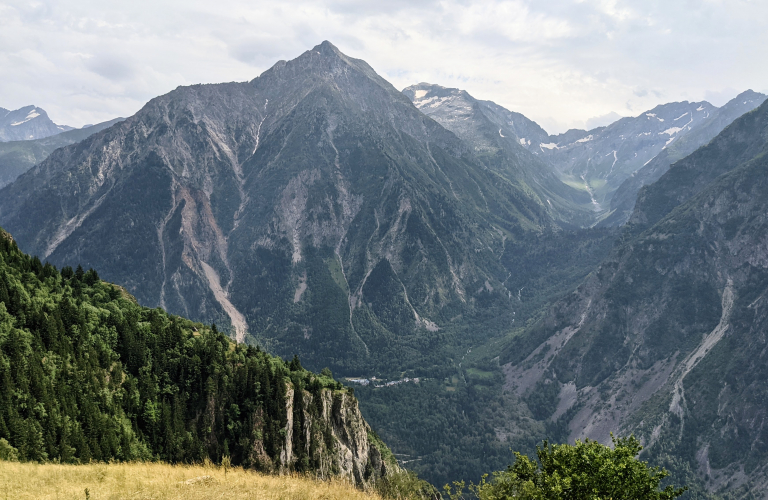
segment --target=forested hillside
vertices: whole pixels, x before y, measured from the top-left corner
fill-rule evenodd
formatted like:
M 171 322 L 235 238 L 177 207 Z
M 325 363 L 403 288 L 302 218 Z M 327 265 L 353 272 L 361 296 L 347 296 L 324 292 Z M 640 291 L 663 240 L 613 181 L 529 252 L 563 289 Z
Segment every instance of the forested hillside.
M 0 434 L 5 448 L 22 460 L 75 462 L 158 459 L 171 462 L 198 462 L 207 457 L 261 470 L 315 471 L 319 476 L 344 475 L 359 484 L 369 483 L 397 466 L 381 458 L 391 454 L 360 417 L 354 396 L 326 372 L 318 376 L 303 369 L 297 357 L 288 364 L 256 347 L 234 343 L 221 332 L 156 309 L 142 307 L 120 287 L 100 280 L 95 271 L 65 267 L 61 271 L 19 251 L 11 236 L 0 229 Z

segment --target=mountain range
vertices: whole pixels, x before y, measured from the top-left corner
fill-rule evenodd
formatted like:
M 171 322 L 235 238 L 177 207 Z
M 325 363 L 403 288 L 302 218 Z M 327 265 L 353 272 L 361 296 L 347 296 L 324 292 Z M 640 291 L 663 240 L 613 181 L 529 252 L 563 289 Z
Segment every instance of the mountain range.
M 642 189 L 629 222 L 616 248 L 576 291 L 555 304 L 548 315 L 515 340 L 502 353 L 507 390 L 535 402 L 540 416 L 566 424 L 571 439 L 588 437 L 609 443 L 611 431 L 641 435 L 646 444 L 646 456 L 672 464 L 678 473 L 703 482 L 707 491 L 743 496 L 765 491 L 768 481 L 763 425 L 768 384 L 763 362 L 768 305 L 766 298 L 768 172 L 768 102 L 733 122 L 711 142 L 675 164 L 653 184 Z
M 180 87 L 149 102 L 135 115 L 54 151 L 0 191 L 0 224 L 13 234 L 21 248 L 59 266 L 82 264 L 126 288 L 141 304 L 215 324 L 235 338 L 284 357 L 298 354 L 310 369 L 330 368 L 355 383 L 363 414 L 401 459 L 437 485 L 457 478 L 474 479 L 509 462 L 508 447 L 528 452 L 542 439 L 609 438 L 610 431 L 641 435 L 649 459 L 670 468 L 702 497 L 719 492 L 739 498 L 758 492 L 766 482 L 761 403 L 767 385 L 761 367 L 765 288 L 765 204 L 766 96 L 747 91 L 719 109 L 708 103 L 670 103 L 600 128 L 551 136 L 527 117 L 462 91 L 423 83 L 398 91 L 365 63 L 324 42 L 291 61 L 281 61 L 250 82 Z
M 298 354 L 311 366 L 327 365 L 346 373 L 412 365 L 432 345 L 438 358 L 444 327 L 480 307 L 506 308 L 513 294 L 502 285 L 509 272 L 499 261 L 507 242 L 559 226 L 550 206 L 524 185 L 485 166 L 460 139 L 415 108 L 410 101 L 363 62 L 348 57 L 326 42 L 291 61 L 280 62 L 250 83 L 186 86 L 153 100 L 132 117 L 73 146 L 57 150 L 1 193 L 0 220 L 23 247 L 55 263 L 77 261 L 100 270 L 106 278 L 122 284 L 143 303 L 227 326 L 239 340 L 250 338 L 283 355 Z
M 463 90 L 422 83 L 403 90 L 418 108 L 480 150 L 488 150 L 489 141 L 506 143 L 508 148 L 516 146 L 527 150 L 551 168 L 535 167 L 536 172 L 554 171 L 552 177 L 581 192 L 582 198 L 567 196 L 569 200 L 589 198 L 582 208 L 592 208 L 593 223 L 609 227 L 619 226 L 627 221 L 640 188 L 658 179 L 672 163 L 686 156 L 712 139 L 735 119 L 760 105 L 768 96 L 748 90 L 740 94 L 719 108 L 705 101 L 693 103 L 685 101 L 660 105 L 635 117 L 625 117 L 609 125 L 587 131 L 574 129 L 562 134 L 550 135 L 534 122 L 522 115 L 508 110 L 490 101 L 478 101 Z M 471 129 L 483 128 L 486 134 L 482 137 Z M 537 165 L 529 159 L 527 165 Z

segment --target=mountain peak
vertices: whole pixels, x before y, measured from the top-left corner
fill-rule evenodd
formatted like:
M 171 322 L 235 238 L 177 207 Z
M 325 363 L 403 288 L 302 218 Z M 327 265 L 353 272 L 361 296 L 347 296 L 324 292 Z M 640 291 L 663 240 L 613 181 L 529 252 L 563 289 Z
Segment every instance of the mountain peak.
M 330 41 L 326 40 L 319 44 L 315 46 L 312 50 L 319 52 L 322 54 L 343 56 L 343 53 L 334 45 Z
M 740 93 L 729 102 L 738 101 L 742 101 L 756 100 L 758 99 L 762 101 L 766 100 L 766 95 L 758 92 L 756 92 L 751 89 L 748 89 Z
M 70 129 L 71 127 L 57 125 L 50 120 L 45 110 L 34 105 L 28 105 L 18 109 L 10 111 L 0 108 L 0 142 L 24 140 L 37 139 L 48 137 Z

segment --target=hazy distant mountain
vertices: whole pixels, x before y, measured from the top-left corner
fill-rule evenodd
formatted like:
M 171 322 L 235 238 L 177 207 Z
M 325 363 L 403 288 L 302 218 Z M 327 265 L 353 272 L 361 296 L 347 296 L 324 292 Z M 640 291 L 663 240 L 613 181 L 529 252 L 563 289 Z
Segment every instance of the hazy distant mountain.
M 76 144 L 62 148 L 0 192 L 0 224 L 13 233 L 22 248 L 58 264 L 78 262 L 98 269 L 103 278 L 125 285 L 144 305 L 160 305 L 172 312 L 231 326 L 240 340 L 250 336 L 282 355 L 300 354 L 309 367 L 330 366 L 344 374 L 423 364 L 425 359 L 446 359 L 443 327 L 461 324 L 461 318 L 481 310 L 511 315 L 512 293 L 502 284 L 511 273 L 500 260 L 507 243 L 526 240 L 528 235 L 560 227 L 548 203 L 526 186 L 485 166 L 464 142 L 423 113 L 364 62 L 347 57 L 327 41 L 289 62 L 280 62 L 251 82 L 182 87 L 151 101 L 135 115 Z
M 642 186 L 653 183 L 666 172 L 671 164 L 690 154 L 700 147 L 706 144 L 737 118 L 757 107 L 765 101 L 768 96 L 748 90 L 740 94 L 720 108 L 714 110 L 702 124 L 665 148 L 644 166 L 634 173 L 621 184 L 611 199 L 611 214 L 599 224 L 607 226 L 618 226 L 624 224 L 632 213 L 638 193 Z
M 590 225 L 594 219 L 593 211 L 587 208 L 590 202 L 589 196 L 583 191 L 564 184 L 551 166 L 523 147 L 517 137 L 522 136 L 548 137 L 542 128 L 522 115 L 508 111 L 488 101 L 478 101 L 465 91 L 426 83 L 422 83 L 405 88 L 402 92 L 411 99 L 416 107 L 472 146 L 476 155 L 486 166 L 532 194 L 541 206 L 552 213 L 553 217 L 573 226 Z
M 729 493 L 729 498 L 762 498 L 768 486 L 768 452 L 765 422 L 768 417 L 768 375 L 767 367 L 768 296 L 768 102 L 731 123 L 709 143 L 675 164 L 653 184 L 643 188 L 622 239 L 609 258 L 572 294 L 557 303 L 541 321 L 514 340 L 501 356 L 506 371 L 507 389 L 525 399 L 538 418 L 556 420 L 569 430 L 570 438 L 588 437 L 609 443 L 609 432 L 633 433 L 644 439 L 646 457 L 669 466 L 686 483 L 700 482 L 708 492 Z
M 95 125 L 86 126 L 80 129 L 74 129 L 41 139 L 4 142 L 0 142 L 0 188 L 12 182 L 20 175 L 49 156 L 55 149 L 78 142 L 95 133 L 123 120 L 123 117 L 112 120 Z
M 51 121 L 47 114 L 43 109 L 33 106 L 26 106 L 14 111 L 10 111 L 0 107 L 0 142 L 42 139 L 74 128 L 63 125 L 57 125 Z
M 562 134 L 550 136 L 537 124 L 519 113 L 510 111 L 490 101 L 477 101 L 464 91 L 422 83 L 403 90 L 422 112 L 432 117 L 474 146 L 476 150 L 494 155 L 497 148 L 505 149 L 516 161 L 512 170 L 543 199 L 549 199 L 558 213 L 563 213 L 563 207 L 576 208 L 558 199 L 558 194 L 570 202 L 582 201 L 580 209 L 591 208 L 594 212 L 588 225 L 596 222 L 605 226 L 618 226 L 627 221 L 639 188 L 661 176 L 672 162 L 685 156 L 710 140 L 735 119 L 763 102 L 767 96 L 750 91 L 744 92 L 720 109 L 706 102 L 690 103 L 686 101 L 661 105 L 638 116 L 622 118 L 607 126 L 588 131 L 574 129 Z M 580 192 L 581 196 L 566 195 L 550 181 L 555 178 Z M 523 157 L 515 146 L 528 150 L 539 162 Z

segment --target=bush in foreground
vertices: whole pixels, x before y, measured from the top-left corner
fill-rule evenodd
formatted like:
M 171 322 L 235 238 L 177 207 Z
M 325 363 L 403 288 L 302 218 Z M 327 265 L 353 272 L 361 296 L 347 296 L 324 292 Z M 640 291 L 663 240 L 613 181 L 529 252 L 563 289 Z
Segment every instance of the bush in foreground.
M 537 449 L 538 462 L 516 452 L 516 462 L 504 471 L 495 472 L 490 482 L 486 474 L 478 485 L 470 485 L 469 490 L 481 500 L 500 500 L 514 498 L 524 500 L 604 500 L 612 499 L 633 500 L 671 500 L 683 494 L 687 488 L 675 488 L 671 484 L 660 490 L 661 481 L 670 473 L 657 467 L 652 467 L 635 457 L 643 448 L 634 436 L 626 438 L 613 438 L 613 449 L 591 440 L 578 441 L 574 444 L 550 445 L 546 442 Z M 464 482 L 455 482 L 453 488 L 445 485 L 446 496 L 452 500 L 463 499 Z

